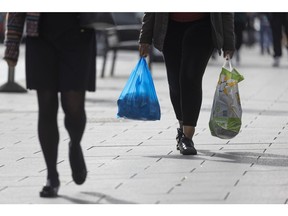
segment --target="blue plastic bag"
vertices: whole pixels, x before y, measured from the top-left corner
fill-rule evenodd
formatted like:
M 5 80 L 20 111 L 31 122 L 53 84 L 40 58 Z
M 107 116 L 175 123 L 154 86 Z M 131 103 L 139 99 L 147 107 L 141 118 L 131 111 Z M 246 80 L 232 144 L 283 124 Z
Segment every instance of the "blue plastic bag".
M 143 120 L 160 120 L 161 113 L 160 112 L 160 107 L 158 99 L 156 93 L 152 77 L 147 64 L 146 60 L 142 56 L 136 66 L 133 70 L 126 84 L 117 101 L 118 109 L 117 117 L 128 118 L 126 119 Z

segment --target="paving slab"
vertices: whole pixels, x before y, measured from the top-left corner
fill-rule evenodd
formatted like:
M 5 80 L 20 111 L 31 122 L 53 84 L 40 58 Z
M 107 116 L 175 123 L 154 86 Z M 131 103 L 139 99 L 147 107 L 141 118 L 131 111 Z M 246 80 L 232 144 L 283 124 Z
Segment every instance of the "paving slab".
M 69 138 L 63 123 L 63 111 L 59 109 L 58 121 L 60 136 L 58 166 L 61 181 L 60 196 L 55 199 L 44 199 L 39 197 L 39 191 L 45 182 L 46 170 L 37 134 L 37 103 L 35 90 L 24 94 L 14 94 L 0 93 L 0 204 L 130 204 L 280 204 L 288 204 L 288 150 L 288 96 L 287 92 L 288 88 L 288 69 L 287 52 L 284 57 L 280 68 L 272 68 L 272 57 L 267 55 L 261 56 L 257 47 L 250 48 L 244 46 L 241 55 L 241 64 L 236 66 L 246 79 L 239 84 L 243 112 L 241 132 L 234 139 L 221 139 L 212 136 L 208 127 L 214 93 L 223 61 L 220 57 L 210 61 L 203 79 L 203 102 L 194 140 L 198 152 L 198 156 L 182 156 L 176 149 L 176 129 L 178 125 L 169 98 L 167 79 L 163 63 L 152 64 L 152 73 L 161 108 L 161 121 L 139 121 L 117 118 L 117 101 L 130 73 L 138 61 L 138 54 L 126 52 L 119 53 L 114 77 L 107 76 L 103 79 L 97 74 L 97 92 L 87 94 L 86 106 L 87 116 L 87 124 L 82 145 L 88 169 L 88 176 L 84 185 L 78 186 L 72 180 L 68 156 L 68 146 Z M 24 55 L 25 47 L 21 45 L 21 51 L 15 77 L 17 82 L 25 87 L 25 72 Z M 7 74 L 7 66 L 1 61 L 0 84 L 5 82 Z M 97 72 L 101 70 L 102 57 L 97 57 Z M 1 53 L 4 46 L 0 46 Z M 108 59 L 108 66 L 112 62 Z

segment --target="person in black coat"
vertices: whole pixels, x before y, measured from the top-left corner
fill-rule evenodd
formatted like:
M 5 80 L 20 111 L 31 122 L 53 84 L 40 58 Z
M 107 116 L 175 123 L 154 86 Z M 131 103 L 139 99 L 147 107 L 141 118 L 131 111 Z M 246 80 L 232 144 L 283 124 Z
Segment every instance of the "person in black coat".
M 221 54 L 222 50 L 225 58 L 232 58 L 235 48 L 234 23 L 234 17 L 233 13 L 144 13 L 143 22 L 140 34 L 139 43 L 139 51 L 141 56 L 147 56 L 152 43 L 159 51 L 163 52 L 168 78 L 170 97 L 179 126 L 176 137 L 177 143 L 177 149 L 184 155 L 196 155 L 197 151 L 192 140 L 197 123 L 201 107 L 202 99 L 202 78 L 209 60 L 214 48 Z

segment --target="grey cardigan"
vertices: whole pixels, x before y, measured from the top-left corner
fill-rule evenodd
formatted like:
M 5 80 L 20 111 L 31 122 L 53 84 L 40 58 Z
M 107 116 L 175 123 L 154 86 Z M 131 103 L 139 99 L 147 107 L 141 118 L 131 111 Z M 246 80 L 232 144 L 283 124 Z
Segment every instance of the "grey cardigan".
M 144 13 L 140 35 L 139 39 L 139 43 L 144 43 L 153 44 L 159 51 L 163 51 L 163 46 L 167 30 L 169 18 L 169 13 Z M 218 51 L 220 55 L 222 50 L 235 50 L 234 22 L 234 13 L 210 13 L 210 17 L 212 29 L 212 37 L 214 46 Z

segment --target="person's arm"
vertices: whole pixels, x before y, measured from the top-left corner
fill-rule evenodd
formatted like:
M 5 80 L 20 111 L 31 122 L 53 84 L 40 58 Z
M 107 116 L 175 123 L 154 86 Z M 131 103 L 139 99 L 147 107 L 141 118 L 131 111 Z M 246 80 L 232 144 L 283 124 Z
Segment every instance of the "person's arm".
M 149 50 L 152 43 L 153 33 L 155 17 L 155 13 L 144 13 L 142 24 L 142 27 L 140 32 L 139 41 L 139 50 L 140 56 L 146 57 L 149 53 Z
M 222 13 L 223 38 L 224 42 L 223 47 L 223 53 L 225 58 L 232 58 L 235 50 L 235 43 L 234 24 L 234 14 L 232 13 Z
M 6 18 L 6 25 L 5 38 L 4 43 L 6 47 L 4 55 L 4 59 L 8 64 L 10 66 L 16 66 L 18 60 L 19 52 L 19 48 L 22 38 L 24 26 L 25 19 L 26 17 L 26 13 L 7 13 Z

